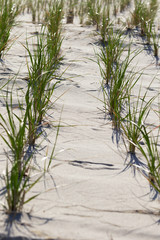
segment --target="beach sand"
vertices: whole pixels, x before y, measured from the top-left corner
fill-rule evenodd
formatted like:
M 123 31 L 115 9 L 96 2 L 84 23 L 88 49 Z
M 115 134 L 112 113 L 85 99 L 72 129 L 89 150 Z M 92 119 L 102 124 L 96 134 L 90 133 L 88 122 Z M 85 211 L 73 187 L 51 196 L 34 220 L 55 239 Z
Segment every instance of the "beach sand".
M 43 173 L 44 161 L 46 154 L 50 155 L 55 141 L 56 129 L 51 125 L 57 125 L 61 116 L 61 125 L 54 157 L 49 172 L 45 174 L 27 196 L 31 196 L 40 193 L 38 197 L 24 206 L 24 212 L 16 216 L 7 216 L 1 207 L 0 226 L 1 239 L 39 239 L 72 240 L 149 240 L 160 239 L 160 231 L 159 224 L 160 216 L 158 215 L 160 203 L 158 198 L 141 171 L 146 162 L 138 151 L 132 165 L 127 165 L 131 160 L 126 151 L 122 138 L 113 130 L 111 120 L 104 112 L 103 95 L 101 85 L 102 80 L 98 66 L 96 62 L 95 53 L 98 49 L 95 27 L 89 26 L 81 26 L 76 18 L 73 24 L 64 24 L 64 38 L 62 46 L 63 64 L 59 70 L 63 75 L 60 83 L 53 94 L 53 100 L 61 96 L 56 102 L 46 118 L 46 122 L 51 123 L 44 129 L 46 133 L 37 140 L 39 144 L 32 163 L 38 169 L 33 172 L 33 179 Z M 5 56 L 4 65 L 0 65 L 0 74 L 3 81 L 18 74 L 13 93 L 13 104 L 17 105 L 17 91 L 19 99 L 23 99 L 27 84 L 24 79 L 27 77 L 26 52 L 23 46 L 26 42 L 26 35 L 30 44 L 35 40 L 30 39 L 41 26 L 31 23 L 31 15 L 25 14 L 18 17 L 19 25 L 13 29 L 12 36 L 19 36 Z M 135 87 L 135 94 L 141 85 L 143 94 L 156 74 L 157 77 L 152 84 L 148 94 L 149 98 L 159 92 L 159 69 L 152 54 L 142 51 L 134 60 L 135 71 L 143 69 L 145 73 Z M 6 158 L 3 150 L 5 146 L 1 139 L 1 163 L 0 168 L 1 174 L 5 168 Z M 143 44 L 138 38 L 134 38 L 132 49 L 143 48 Z M 151 124 L 156 125 L 158 119 L 152 111 L 148 119 Z M 5 113 L 5 104 L 1 96 L 1 113 Z M 135 165 L 138 161 L 140 166 Z M 14 217 L 14 221 L 9 221 Z M 12 81 L 8 84 L 12 85 Z

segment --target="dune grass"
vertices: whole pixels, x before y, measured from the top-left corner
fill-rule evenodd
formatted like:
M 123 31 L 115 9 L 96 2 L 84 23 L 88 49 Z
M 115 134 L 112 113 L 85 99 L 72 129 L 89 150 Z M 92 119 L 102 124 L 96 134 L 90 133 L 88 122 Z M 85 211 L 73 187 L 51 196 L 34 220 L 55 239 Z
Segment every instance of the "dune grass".
M 101 20 L 102 5 L 100 0 L 87 0 L 87 6 L 88 14 L 89 22 L 90 20 L 91 24 L 96 25 L 96 30 L 98 31 L 100 26 Z
M 63 41 L 62 34 L 62 21 L 64 13 L 63 7 L 64 9 L 64 4 L 63 0 L 59 1 L 56 0 L 52 5 L 49 10 L 49 11 L 46 12 L 45 22 L 44 26 L 45 24 L 47 31 L 47 47 L 48 61 L 51 67 L 51 69 L 53 68 L 57 68 L 57 67 L 62 60 L 63 58 L 60 53 L 61 49 L 62 41 Z
M 72 23 L 73 23 L 75 12 L 75 8 L 77 4 L 78 3 L 74 0 L 71 0 L 67 1 L 67 17 L 66 15 L 67 21 L 66 22 L 67 24 Z
M 30 177 L 31 169 L 31 164 L 34 151 L 28 155 L 28 149 L 35 146 L 36 140 L 41 134 L 43 130 L 39 131 L 42 125 L 42 122 L 47 111 L 52 105 L 52 98 L 54 90 L 59 80 L 56 81 L 58 65 L 60 62 L 60 50 L 62 42 L 61 35 L 61 23 L 63 15 L 63 1 L 54 1 L 54 5 L 49 10 L 49 15 L 47 15 L 47 24 L 41 28 L 41 32 L 37 35 L 36 44 L 30 47 L 27 41 L 25 48 L 29 57 L 27 64 L 28 68 L 28 77 L 27 90 L 25 94 L 25 101 L 23 104 L 23 109 L 18 115 L 13 111 L 12 104 L 12 93 L 7 92 L 5 104 L 6 104 L 6 116 L 0 115 L 0 124 L 3 130 L 0 136 L 4 141 L 10 150 L 11 154 L 6 151 L 7 162 L 6 165 L 6 171 L 3 178 L 5 183 L 6 191 L 5 198 L 6 196 L 6 201 L 5 208 L 8 213 L 13 212 L 21 212 L 25 203 L 27 203 L 39 195 L 37 194 L 28 198 L 25 196 L 30 192 L 31 188 L 40 180 L 41 176 L 31 181 Z M 47 168 L 48 171 L 55 151 L 60 125 L 58 128 L 54 145 Z M 19 107 L 21 104 L 18 99 Z M 8 81 L 3 87 L 7 85 Z
M 3 54 L 5 49 L 6 49 L 9 42 L 10 33 L 12 28 L 15 23 L 15 19 L 19 12 L 20 1 L 17 2 L 13 0 L 0 0 L 0 58 L 2 58 L 2 54 Z
M 48 46 L 45 41 L 44 30 L 39 34 L 37 36 L 37 41 L 36 48 L 33 53 L 29 48 L 27 43 L 26 49 L 29 55 L 30 63 L 31 65 L 28 64 L 28 75 L 29 73 L 28 89 L 26 93 L 26 103 L 29 107 L 28 113 L 29 129 L 29 137 L 28 137 L 30 145 L 34 145 L 36 140 L 39 135 L 37 132 L 38 127 L 41 126 L 44 116 L 46 112 L 50 107 L 51 103 L 51 98 L 53 94 L 55 88 L 58 82 L 56 79 L 56 69 L 53 61 L 50 61 L 50 55 L 48 58 Z
M 107 34 L 105 38 L 107 39 L 105 46 L 100 49 L 100 53 L 97 54 L 97 59 L 100 70 L 102 77 L 104 80 L 104 84 L 108 84 L 107 85 L 112 81 L 114 73 L 120 60 L 121 55 L 124 49 L 123 44 L 122 35 L 122 31 L 119 31 L 115 33 L 112 27 L 108 26 L 107 30 Z
M 160 126 L 157 126 L 158 131 L 157 136 L 155 136 L 151 135 L 152 131 L 147 132 L 145 125 L 143 125 L 140 129 L 143 139 L 145 143 L 145 148 L 139 144 L 138 143 L 138 147 L 142 154 L 145 158 L 147 162 L 149 171 L 148 179 L 150 183 L 154 188 L 156 191 L 160 193 L 160 162 L 159 145 L 158 147 L 159 139 L 159 134 Z
M 103 95 L 105 96 L 104 101 L 105 105 L 106 105 L 105 109 L 108 109 L 109 114 L 111 117 L 113 125 L 116 130 L 120 129 L 121 118 L 123 113 L 125 109 L 126 101 L 128 101 L 128 97 L 130 93 L 132 88 L 134 87 L 138 80 L 138 79 L 139 78 L 135 79 L 135 74 L 129 73 L 127 73 L 128 68 L 136 54 L 132 57 L 130 57 L 130 50 L 129 48 L 127 57 L 124 59 L 122 63 L 117 65 L 114 72 L 113 73 L 112 78 L 109 85 L 105 87 L 106 86 L 102 86 L 103 90 Z
M 131 2 L 131 0 L 120 0 L 120 12 L 123 12 L 126 8 L 130 6 Z
M 40 180 L 41 176 L 32 182 L 30 177 L 32 154 L 29 156 L 25 154 L 28 146 L 34 146 L 42 132 L 39 131 L 46 113 L 53 104 L 52 99 L 54 91 L 59 81 L 56 80 L 57 76 L 57 71 L 62 60 L 61 49 L 63 39 L 62 34 L 62 20 L 64 16 L 64 5 L 68 3 L 62 0 L 48 1 L 32 1 L 28 0 L 28 6 L 32 12 L 32 19 L 34 23 L 43 19 L 43 27 L 40 33 L 37 34 L 36 47 L 30 48 L 28 42 L 25 47 L 29 56 L 28 65 L 28 73 L 29 77 L 28 81 L 27 90 L 25 94 L 25 108 L 21 116 L 17 115 L 13 110 L 12 105 L 12 94 L 6 96 L 6 116 L 0 115 L 0 124 L 3 130 L 0 136 L 4 141 L 11 153 L 5 150 L 7 159 L 6 168 L 6 172 L 4 178 L 6 189 L 6 210 L 9 212 L 21 212 L 25 203 L 26 203 L 37 197 L 37 194 L 27 199 L 26 195 L 36 183 Z M 136 146 L 139 149 L 147 161 L 151 177 L 149 180 L 156 190 L 160 192 L 160 178 L 159 172 L 160 163 L 158 141 L 160 137 L 154 137 L 146 130 L 145 121 L 150 111 L 150 107 L 155 97 L 146 101 L 147 92 L 140 98 L 140 91 L 135 102 L 132 103 L 131 91 L 139 79 L 133 73 L 128 73 L 128 69 L 136 53 L 132 59 L 130 49 L 130 47 L 125 58 L 123 55 L 124 49 L 123 31 L 115 31 L 115 28 L 111 25 L 110 4 L 116 3 L 108 0 L 98 1 L 92 0 L 80 1 L 79 15 L 82 24 L 87 8 L 89 20 L 93 25 L 96 25 L 96 30 L 100 32 L 103 44 L 99 54 L 97 54 L 97 60 L 103 80 L 102 85 L 105 109 L 107 109 L 111 117 L 114 128 L 118 130 L 121 128 L 129 143 L 129 153 L 135 153 Z M 157 35 L 152 31 L 157 9 L 157 0 L 151 0 L 149 7 L 141 1 L 135 0 L 135 10 L 132 15 L 133 25 L 141 27 L 141 34 L 147 37 L 149 43 L 152 36 L 156 55 L 156 46 L 158 49 Z M 3 41 L 0 45 L 1 55 L 6 48 L 10 34 L 11 28 L 19 11 L 18 5 L 8 7 L 7 3 L 14 3 L 10 0 L 0 1 L 0 10 L 2 14 L 0 16 L 0 37 Z M 54 155 L 60 128 L 60 122 L 59 122 L 53 146 L 49 160 L 45 170 L 48 171 L 51 165 Z M 124 11 L 130 2 L 126 0 L 120 0 L 120 11 Z M 75 0 L 69 1 L 69 7 L 71 11 L 78 2 Z M 44 5 L 45 15 L 41 14 L 41 10 Z M 140 143 L 143 138 L 145 145 L 145 149 Z M 2 2 L 6 4 L 2 6 Z
M 102 42 L 105 46 L 107 39 L 107 34 L 109 30 L 111 22 L 110 24 L 110 10 L 109 6 L 104 6 L 102 14 L 102 18 L 101 22 L 100 33 L 102 40 Z
M 19 170 L 19 174 L 21 174 L 21 160 L 23 156 L 26 142 L 25 135 L 25 128 L 26 124 L 27 116 L 25 115 L 22 120 L 13 112 L 12 107 L 12 95 L 8 96 L 8 92 L 5 101 L 7 113 L 7 117 L 5 117 L 1 114 L 0 115 L 1 122 L 0 123 L 6 135 L 5 137 L 3 134 L 0 135 L 11 151 L 15 162 L 17 162 L 17 165 Z M 16 120 L 18 121 L 18 126 L 19 124 L 18 130 Z M 8 139 L 6 139 L 6 136 L 7 136 Z
M 152 29 L 157 12 L 158 5 L 157 0 L 150 0 L 149 5 L 149 7 L 147 3 L 148 2 L 135 0 L 135 9 L 133 13 L 132 14 L 132 22 L 134 26 L 140 27 L 142 36 L 146 36 L 148 44 L 150 42 L 151 37 Z
M 12 212 L 21 212 L 23 208 L 24 204 L 36 197 L 36 195 L 31 197 L 26 200 L 26 195 L 30 190 L 40 179 L 38 178 L 32 182 L 29 181 L 30 176 L 29 175 L 29 169 L 31 162 L 32 155 L 26 159 L 25 153 L 27 146 L 27 127 L 26 129 L 27 123 L 28 111 L 28 107 L 26 108 L 24 113 L 20 116 L 16 114 L 13 110 L 12 103 L 12 94 L 9 95 L 7 94 L 5 102 L 6 106 L 6 116 L 0 115 L 0 124 L 3 130 L 3 131 L 0 135 L 6 144 L 6 145 L 11 152 L 5 151 L 7 159 L 5 176 L 4 174 L 3 178 L 5 183 L 6 191 L 5 195 L 6 203 L 4 206 L 6 211 L 9 213 Z M 22 106 L 19 102 L 19 108 Z
M 145 123 L 145 122 L 150 111 L 151 110 L 150 107 L 153 101 L 156 97 L 156 96 L 149 99 L 150 100 L 145 99 L 147 98 L 147 90 L 145 93 L 141 98 L 141 90 L 140 88 L 139 93 L 135 101 L 132 99 L 131 94 L 131 92 L 128 96 L 128 99 L 126 107 L 127 114 L 126 114 L 121 122 L 121 127 L 123 131 L 123 132 L 127 139 L 129 143 L 129 153 L 134 154 L 135 154 L 137 143 L 139 144 L 142 139 L 142 135 L 140 130 Z
M 32 23 L 34 24 L 38 23 L 42 23 L 44 19 L 44 16 L 46 11 L 49 6 L 50 1 L 38 0 L 27 0 L 25 4 L 24 2 L 23 11 L 24 14 L 26 7 L 27 9 L 27 13 L 31 13 L 32 17 Z
M 80 20 L 80 24 L 83 24 L 84 23 L 84 19 L 87 13 L 86 8 L 86 2 L 83 0 L 81 1 L 80 2 L 80 3 L 78 7 L 78 15 Z
M 159 55 L 159 36 L 156 32 L 155 29 L 152 29 L 151 35 L 152 39 L 153 49 L 154 55 L 157 59 Z

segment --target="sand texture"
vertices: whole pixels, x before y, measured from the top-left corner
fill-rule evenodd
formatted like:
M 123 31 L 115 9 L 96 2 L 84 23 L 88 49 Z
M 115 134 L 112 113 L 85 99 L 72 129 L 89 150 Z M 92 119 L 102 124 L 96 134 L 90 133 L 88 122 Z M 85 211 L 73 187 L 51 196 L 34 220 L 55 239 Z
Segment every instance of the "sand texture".
M 67 240 L 147 240 L 160 239 L 160 229 L 159 225 L 160 215 L 158 215 L 160 204 L 158 197 L 142 173 L 142 167 L 147 172 L 146 163 L 139 152 L 132 159 L 127 153 L 121 137 L 113 130 L 111 120 L 104 112 L 103 95 L 101 85 L 102 80 L 95 56 L 95 52 L 98 51 L 98 38 L 95 34 L 95 27 L 89 26 L 81 26 L 76 19 L 73 24 L 64 24 L 64 38 L 62 47 L 63 63 L 58 71 L 63 72 L 62 80 L 53 94 L 53 100 L 61 96 L 56 102 L 46 118 L 47 126 L 43 135 L 38 141 L 40 145 L 38 146 L 32 163 L 38 169 L 33 172 L 33 178 L 43 173 L 44 157 L 50 154 L 54 145 L 56 130 L 53 125 L 57 125 L 61 116 L 61 125 L 54 158 L 49 171 L 41 179 L 28 195 L 41 193 L 36 199 L 25 205 L 23 214 L 16 216 L 16 221 L 9 221 L 15 216 L 7 216 L 2 209 L 0 217 L 0 239 L 44 239 Z M 26 41 L 26 35 L 30 44 L 35 40 L 31 38 L 39 28 L 39 24 L 31 24 L 31 16 L 26 14 L 18 17 L 19 25 L 13 29 L 12 36 L 19 36 L 12 47 L 5 56 L 4 64 L 0 66 L 1 81 L 5 81 L 10 77 L 15 77 L 18 71 L 16 83 L 12 92 L 14 107 L 18 106 L 17 95 L 22 100 L 26 89 L 27 68 L 26 63 L 28 59 L 23 45 Z M 142 93 L 146 91 L 152 79 L 156 77 L 149 90 L 148 97 L 154 96 L 159 90 L 159 69 L 156 65 L 156 61 L 152 54 L 143 51 L 133 60 L 134 72 L 145 68 L 142 79 L 136 84 L 135 94 L 142 84 Z M 1 173 L 5 170 L 6 156 L 3 150 L 5 146 L 1 140 L 1 162 L 0 169 Z M 132 50 L 144 47 L 139 38 L 133 37 Z M 5 103 L 2 96 L 8 90 L 6 86 L 1 93 L 1 113 L 5 114 Z M 149 116 L 148 120 L 152 125 L 157 124 L 158 118 L 153 112 Z M 158 104 L 156 99 L 154 103 L 156 109 Z M 13 86 L 11 81 L 8 86 Z M 131 161 L 132 165 L 126 165 Z M 2 202 L 4 201 L 2 190 Z

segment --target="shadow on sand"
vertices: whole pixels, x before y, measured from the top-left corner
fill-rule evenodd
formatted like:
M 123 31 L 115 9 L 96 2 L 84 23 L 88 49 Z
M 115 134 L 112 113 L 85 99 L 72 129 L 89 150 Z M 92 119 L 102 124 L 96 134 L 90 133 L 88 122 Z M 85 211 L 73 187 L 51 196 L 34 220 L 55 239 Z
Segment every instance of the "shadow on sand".
M 36 225 L 41 226 L 39 225 L 43 225 L 43 226 L 49 222 L 55 220 L 52 218 L 43 218 L 31 215 L 30 213 L 12 213 L 8 214 L 4 214 L 5 219 L 4 224 L 6 234 L 0 234 L 0 240 L 8 240 L 12 239 L 17 240 L 40 240 L 44 239 L 53 240 L 57 240 L 59 239 L 51 238 L 48 236 L 44 237 L 44 234 L 42 234 L 42 237 L 40 236 L 37 237 L 33 231 L 32 233 L 32 228 L 34 231 L 34 227 Z M 19 236 L 14 237 L 14 232 L 18 232 L 19 234 Z M 34 237 L 29 237 L 29 236 L 33 236 Z M 34 224 L 34 225 L 33 227 L 33 222 Z
M 134 177 L 136 177 L 136 175 L 137 171 L 141 173 L 148 181 L 150 190 L 147 195 L 149 195 L 151 200 L 152 201 L 153 201 L 159 197 L 159 194 L 151 184 L 150 175 L 147 164 L 146 164 L 139 159 L 136 155 L 135 153 L 127 153 L 127 155 L 124 163 L 125 165 L 124 169 L 120 172 L 122 173 L 128 170 L 130 168 L 133 173 Z

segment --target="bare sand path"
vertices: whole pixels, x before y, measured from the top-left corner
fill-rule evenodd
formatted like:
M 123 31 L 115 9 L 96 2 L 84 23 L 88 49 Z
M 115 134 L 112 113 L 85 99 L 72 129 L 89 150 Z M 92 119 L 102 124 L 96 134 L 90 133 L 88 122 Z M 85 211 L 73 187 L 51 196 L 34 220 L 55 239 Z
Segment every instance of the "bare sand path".
M 151 240 L 160 238 L 159 220 L 159 216 L 155 216 L 152 212 L 159 209 L 159 200 L 152 201 L 152 197 L 148 183 L 144 177 L 137 171 L 132 168 L 124 171 L 126 155 L 123 143 L 120 141 L 118 147 L 116 143 L 116 136 L 113 131 L 110 121 L 104 118 L 103 108 L 103 104 L 99 99 L 103 99 L 102 93 L 100 87 L 100 74 L 97 64 L 88 59 L 94 58 L 94 46 L 96 39 L 93 35 L 95 29 L 91 27 L 82 27 L 76 22 L 72 25 L 65 25 L 63 48 L 64 60 L 60 70 L 67 69 L 63 76 L 65 79 L 56 90 L 55 95 L 59 96 L 65 92 L 65 93 L 55 104 L 55 110 L 53 117 L 57 122 L 62 108 L 61 124 L 66 126 L 61 127 L 56 149 L 57 154 L 54 160 L 50 171 L 36 186 L 32 193 L 41 193 L 38 197 L 27 205 L 25 211 L 33 210 L 28 214 L 24 214 L 11 225 L 7 222 L 4 223 L 6 216 L 1 213 L 0 231 L 5 234 L 10 231 L 10 235 L 16 240 L 15 236 L 24 236 L 28 239 L 86 240 Z M 51 151 L 55 137 L 55 129 L 45 129 L 49 134 L 46 142 L 42 143 L 42 148 L 48 146 Z M 36 154 L 36 161 L 40 163 L 46 149 Z

